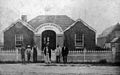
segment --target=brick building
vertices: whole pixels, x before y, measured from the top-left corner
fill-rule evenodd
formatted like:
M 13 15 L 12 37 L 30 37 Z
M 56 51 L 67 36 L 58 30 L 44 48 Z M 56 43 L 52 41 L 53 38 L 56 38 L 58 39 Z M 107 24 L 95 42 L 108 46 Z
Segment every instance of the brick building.
M 23 15 L 21 19 L 18 20 L 12 24 L 4 30 L 4 48 L 11 48 L 20 47 L 22 45 L 26 46 L 29 45 L 33 46 L 35 43 L 38 46 L 39 50 L 42 50 L 46 42 L 49 42 L 51 48 L 54 49 L 55 49 L 58 44 L 62 47 L 64 45 L 68 46 L 69 50 L 79 50 L 84 48 L 85 47 L 90 50 L 91 49 L 95 49 L 95 45 L 96 41 L 95 38 L 96 34 L 95 30 L 83 21 L 79 19 L 80 20 L 75 21 L 69 17 L 65 15 L 41 15 L 36 17 L 29 21 L 27 21 L 27 16 L 25 15 Z

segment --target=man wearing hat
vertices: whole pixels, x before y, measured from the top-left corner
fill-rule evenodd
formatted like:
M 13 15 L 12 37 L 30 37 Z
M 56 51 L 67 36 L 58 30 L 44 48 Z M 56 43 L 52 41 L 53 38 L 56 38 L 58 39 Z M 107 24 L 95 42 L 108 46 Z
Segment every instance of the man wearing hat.
M 27 56 L 27 61 L 30 62 L 31 53 L 31 49 L 30 45 L 28 45 L 26 50 Z

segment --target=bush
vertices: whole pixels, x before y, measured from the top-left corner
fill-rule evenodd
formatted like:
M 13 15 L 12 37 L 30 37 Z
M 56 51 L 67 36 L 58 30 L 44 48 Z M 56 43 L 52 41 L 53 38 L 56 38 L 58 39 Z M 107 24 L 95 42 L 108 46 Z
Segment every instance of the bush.
M 101 64 L 103 64 L 107 63 L 107 60 L 106 59 L 102 59 L 98 62 Z

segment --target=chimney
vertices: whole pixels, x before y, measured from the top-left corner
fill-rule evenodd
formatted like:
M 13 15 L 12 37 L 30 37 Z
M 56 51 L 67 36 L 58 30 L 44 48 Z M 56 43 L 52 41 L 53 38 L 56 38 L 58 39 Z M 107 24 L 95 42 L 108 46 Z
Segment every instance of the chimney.
M 22 21 L 27 22 L 27 15 L 22 15 L 21 18 Z

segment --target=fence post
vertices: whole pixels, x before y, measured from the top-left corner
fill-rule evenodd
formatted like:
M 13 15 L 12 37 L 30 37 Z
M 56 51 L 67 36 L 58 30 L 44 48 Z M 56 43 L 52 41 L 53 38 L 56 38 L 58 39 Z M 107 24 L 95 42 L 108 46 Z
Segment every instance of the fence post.
M 18 48 L 15 48 L 16 54 L 16 61 L 18 61 Z
M 84 51 L 84 63 L 86 61 L 85 56 L 86 58 L 86 49 L 85 47 L 83 53 Z
M 113 63 L 115 63 L 116 59 L 115 61 L 116 53 L 116 48 L 114 47 L 112 47 L 112 53 L 113 57 L 112 55 L 113 59 Z

